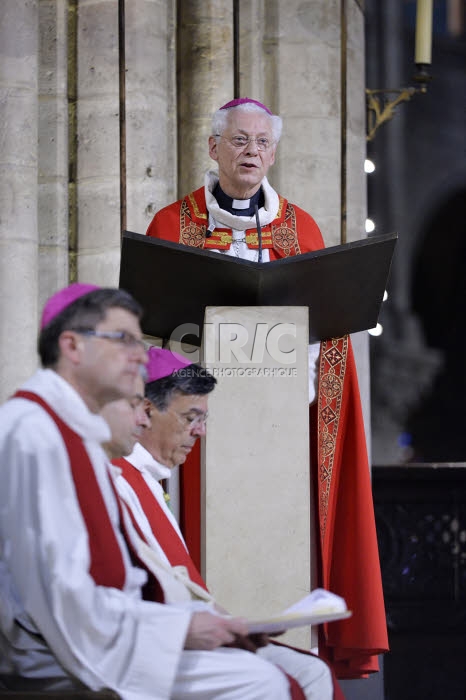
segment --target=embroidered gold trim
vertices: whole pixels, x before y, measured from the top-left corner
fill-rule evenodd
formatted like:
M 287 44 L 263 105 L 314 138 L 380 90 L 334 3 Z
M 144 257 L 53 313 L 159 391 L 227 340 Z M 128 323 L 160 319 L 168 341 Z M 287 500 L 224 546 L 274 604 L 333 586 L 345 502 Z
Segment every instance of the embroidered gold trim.
M 205 246 L 210 248 L 225 247 L 229 246 L 233 241 L 231 228 L 227 231 L 219 230 L 215 230 L 211 236 L 205 242 Z M 253 232 L 249 233 L 245 232 L 244 240 L 246 244 L 254 248 L 258 248 L 258 237 L 257 232 Z M 263 247 L 272 247 L 272 239 L 270 230 L 263 233 L 262 240 Z
M 225 247 L 231 243 L 232 239 L 232 234 L 231 230 L 227 231 L 215 230 L 210 238 L 206 240 L 206 244 L 210 247 L 216 247 L 217 243 Z
M 207 213 L 200 210 L 197 202 L 193 195 L 193 193 L 192 193 L 187 196 L 189 200 L 193 210 L 196 217 L 205 220 L 207 220 Z
M 205 239 L 206 226 L 197 224 L 192 220 L 189 208 L 186 200 L 183 200 L 181 205 L 180 214 L 180 230 L 179 243 L 189 246 L 203 248 Z
M 282 214 L 283 209 L 285 200 L 282 196 L 279 195 L 279 207 L 277 213 L 276 218 L 280 218 Z
M 253 246 L 258 247 L 258 236 L 257 232 L 246 235 L 246 243 Z M 272 244 L 272 239 L 271 232 L 266 232 L 262 231 L 262 246 Z
M 271 225 L 272 233 L 273 248 L 283 256 L 281 257 L 287 257 L 300 254 L 300 249 L 296 227 L 296 214 L 293 206 L 288 202 L 283 222 Z
M 322 342 L 319 372 L 318 423 L 318 455 L 319 473 L 318 477 L 319 489 L 319 517 L 322 545 L 325 536 L 332 481 L 335 452 L 340 421 L 341 409 L 348 350 L 348 336 Z
M 182 200 L 180 211 L 180 228 L 179 243 L 193 247 L 226 248 L 232 243 L 232 231 L 216 230 L 210 238 L 206 239 L 206 225 L 196 223 L 192 218 L 189 202 L 197 218 L 207 221 L 207 214 L 200 211 L 197 203 L 192 193 Z M 262 231 L 262 244 L 264 248 L 276 248 L 282 257 L 300 254 L 300 250 L 296 228 L 296 218 L 293 206 L 288 203 L 284 220 L 279 224 L 268 226 Z M 258 234 L 253 230 L 249 229 L 249 233 L 245 231 L 245 240 L 247 245 L 258 249 Z M 277 218 L 281 217 L 285 199 L 280 197 Z

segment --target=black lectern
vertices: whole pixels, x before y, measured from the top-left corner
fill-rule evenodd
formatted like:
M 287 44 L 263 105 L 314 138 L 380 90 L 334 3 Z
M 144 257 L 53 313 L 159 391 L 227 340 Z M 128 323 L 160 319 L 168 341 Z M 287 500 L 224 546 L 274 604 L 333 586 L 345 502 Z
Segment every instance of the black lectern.
M 127 290 L 140 302 L 144 309 L 142 328 L 147 335 L 178 340 L 175 329 L 190 323 L 200 329 L 199 335 L 189 339 L 195 346 L 200 344 L 206 306 L 307 306 L 309 310 L 309 339 L 311 343 L 371 328 L 376 325 L 397 237 L 395 233 L 375 236 L 357 241 L 267 263 L 258 263 L 161 240 L 126 231 L 123 237 L 119 286 Z

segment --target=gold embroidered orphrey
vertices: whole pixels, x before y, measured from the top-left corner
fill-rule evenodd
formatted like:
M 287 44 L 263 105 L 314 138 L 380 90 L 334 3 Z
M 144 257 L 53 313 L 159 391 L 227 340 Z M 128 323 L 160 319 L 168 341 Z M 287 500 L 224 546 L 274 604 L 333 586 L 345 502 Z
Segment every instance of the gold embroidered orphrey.
M 286 208 L 284 220 L 279 224 L 271 224 L 273 247 L 276 251 L 281 251 L 283 257 L 287 257 L 300 254 L 301 252 L 298 240 L 296 224 L 296 216 L 294 207 L 289 202 Z
M 332 476 L 336 445 L 341 413 L 342 398 L 347 362 L 349 336 L 323 341 L 321 345 L 321 355 L 319 371 L 318 426 L 319 499 L 319 518 L 322 543 L 325 535 L 332 480 Z
M 283 257 L 301 254 L 296 227 L 296 217 L 295 210 L 292 204 L 288 203 L 286 208 L 284 220 L 276 225 L 272 223 L 271 227 L 272 247 L 275 250 Z M 193 220 L 188 202 L 189 198 L 187 197 L 182 200 L 180 211 L 180 228 L 179 243 L 185 245 L 199 248 L 203 248 L 205 244 L 207 225 L 197 223 Z M 220 232 L 222 245 L 227 245 L 232 242 L 232 237 L 231 233 L 225 232 Z M 255 236 L 247 237 L 247 241 L 252 243 L 253 237 L 257 246 L 257 233 Z
M 194 222 L 191 217 L 191 213 L 186 198 L 182 200 L 180 211 L 180 234 L 179 243 L 193 247 L 203 248 L 206 235 L 206 225 L 200 225 Z

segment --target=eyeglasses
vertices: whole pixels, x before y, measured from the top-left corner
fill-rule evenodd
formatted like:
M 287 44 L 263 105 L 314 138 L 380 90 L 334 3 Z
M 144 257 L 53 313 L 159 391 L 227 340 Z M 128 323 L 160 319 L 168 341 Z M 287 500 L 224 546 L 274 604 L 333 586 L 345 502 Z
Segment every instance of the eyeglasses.
M 143 340 L 137 338 L 132 334 L 127 331 L 99 331 L 92 329 L 72 328 L 71 330 L 79 334 L 89 337 L 94 337 L 104 339 L 112 340 L 121 344 L 129 349 L 141 348 L 145 350 L 145 345 Z
M 243 149 L 248 146 L 250 142 L 255 141 L 258 151 L 267 151 L 274 142 L 265 137 L 250 137 L 243 135 L 239 135 L 231 137 L 226 137 L 219 134 L 214 135 L 218 138 L 222 138 L 230 143 L 234 147 L 239 149 Z
M 177 418 L 178 422 L 186 429 L 190 430 L 196 427 L 198 428 L 206 425 L 208 417 L 208 411 L 204 414 L 196 414 L 194 417 L 190 414 L 180 414 L 174 411 L 167 409 L 166 413 L 169 413 Z
M 183 429 L 187 429 L 191 430 L 195 427 L 205 426 L 208 418 L 208 412 L 201 414 L 197 414 L 193 416 L 189 414 L 180 414 L 175 411 L 168 410 L 160 412 L 166 413 L 174 416 L 183 427 Z M 154 406 L 151 401 L 150 404 L 146 406 L 145 411 L 148 418 L 151 418 L 153 413 Z

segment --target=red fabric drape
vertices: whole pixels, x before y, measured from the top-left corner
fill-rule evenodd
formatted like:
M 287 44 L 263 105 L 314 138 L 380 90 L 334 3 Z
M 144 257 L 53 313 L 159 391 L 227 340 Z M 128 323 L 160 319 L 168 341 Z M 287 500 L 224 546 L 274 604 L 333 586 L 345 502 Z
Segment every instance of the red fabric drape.
M 50 416 L 56 424 L 62 436 L 69 457 L 70 465 L 77 496 L 88 534 L 90 554 L 90 565 L 89 572 L 96 584 L 115 588 L 122 589 L 125 582 L 125 568 L 123 558 L 90 459 L 80 436 L 70 428 L 42 398 L 33 392 L 19 391 L 13 396 L 32 401 L 40 405 Z
M 133 489 L 149 522 L 152 531 L 172 566 L 182 565 L 186 567 L 191 580 L 207 590 L 206 586 L 199 572 L 179 536 L 164 512 L 156 498 L 150 489 L 140 471 L 134 468 L 125 458 L 113 460 L 113 464 L 120 467 L 123 476 Z
M 335 622 L 320 627 L 319 654 L 333 666 L 339 678 L 358 678 L 379 670 L 377 655 L 388 649 L 388 643 L 370 475 L 356 369 L 349 339 L 345 337 L 322 343 L 319 383 L 320 391 L 315 419 L 317 423 L 317 439 L 311 447 L 318 453 L 313 456 L 319 469 L 314 470 L 318 498 L 322 586 L 344 597 L 353 615 L 350 619 Z
M 200 466 L 200 440 L 197 440 L 191 452 L 188 456 L 183 466 L 180 470 L 180 525 L 186 544 L 194 563 L 200 572 L 201 568 L 201 489 Z
M 79 504 L 87 530 L 90 554 L 89 572 L 97 585 L 123 589 L 126 576 L 124 560 L 91 462 L 81 437 L 71 429 L 41 397 L 32 392 L 18 391 L 14 396 L 32 401 L 40 405 L 55 422 L 62 436 L 68 455 L 73 479 Z M 115 494 L 120 515 L 121 531 L 135 565 L 145 569 L 148 575 L 148 580 L 143 590 L 143 599 L 159 602 L 164 602 L 162 589 L 156 578 L 137 557 L 123 527 L 119 500 L 109 475 L 109 483 Z

